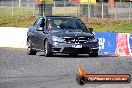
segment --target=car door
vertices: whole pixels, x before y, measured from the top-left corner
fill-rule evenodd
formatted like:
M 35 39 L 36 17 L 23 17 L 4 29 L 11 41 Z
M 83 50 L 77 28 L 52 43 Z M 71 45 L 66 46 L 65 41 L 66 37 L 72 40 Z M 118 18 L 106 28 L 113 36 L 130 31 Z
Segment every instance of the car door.
M 36 42 L 37 44 L 36 34 L 37 30 L 36 29 L 38 21 L 37 19 L 31 28 L 30 28 L 28 33 L 29 35 L 29 37 L 32 43 L 32 48 L 36 48 L 37 46 Z
M 47 23 L 45 21 L 44 24 L 42 26 L 42 22 L 46 20 L 44 19 L 46 18 L 40 18 L 37 25 L 38 25 L 36 28 L 37 32 L 36 30 L 35 36 L 37 49 L 42 50 L 44 50 L 44 42 L 45 34 L 44 29 L 46 28 L 45 24 Z
M 38 41 L 40 40 L 38 40 L 39 34 L 38 29 L 40 28 L 41 18 L 40 18 L 38 19 L 37 19 L 32 28 L 32 38 L 31 36 L 32 43 L 34 47 L 34 48 L 39 49 L 39 45 Z

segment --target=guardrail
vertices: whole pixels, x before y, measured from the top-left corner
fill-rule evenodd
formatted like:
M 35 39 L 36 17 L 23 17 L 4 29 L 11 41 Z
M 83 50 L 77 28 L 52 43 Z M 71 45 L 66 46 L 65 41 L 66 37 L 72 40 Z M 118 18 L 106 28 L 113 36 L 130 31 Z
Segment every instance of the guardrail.
M 111 55 L 128 56 L 132 56 L 132 34 L 128 33 L 123 33 L 107 32 L 96 32 L 95 35 L 99 40 L 99 54 L 102 55 Z M 28 28 L 21 28 L 5 27 L 0 27 L 0 47 L 5 47 L 22 48 L 26 48 L 27 46 L 26 47 L 27 32 Z

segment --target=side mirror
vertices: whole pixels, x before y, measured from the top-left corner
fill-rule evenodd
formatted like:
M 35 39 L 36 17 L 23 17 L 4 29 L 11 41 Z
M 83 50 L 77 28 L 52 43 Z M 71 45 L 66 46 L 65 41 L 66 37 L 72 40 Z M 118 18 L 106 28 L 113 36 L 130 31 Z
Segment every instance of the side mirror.
M 39 31 L 43 31 L 43 29 L 44 28 L 40 27 L 36 30 Z
M 88 28 L 91 33 L 93 32 L 93 28 Z

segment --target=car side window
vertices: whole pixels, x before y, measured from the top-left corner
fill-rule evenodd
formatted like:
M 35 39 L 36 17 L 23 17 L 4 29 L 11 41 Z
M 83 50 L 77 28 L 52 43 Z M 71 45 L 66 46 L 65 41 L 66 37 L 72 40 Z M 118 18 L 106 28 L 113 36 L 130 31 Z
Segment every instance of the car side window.
M 40 19 L 42 20 L 38 23 L 40 23 L 40 27 L 44 28 L 45 26 L 45 19 Z
M 33 25 L 33 27 L 38 28 L 39 27 L 38 23 L 38 19 Z
M 34 27 L 37 21 L 35 21 L 33 25 L 33 27 Z
M 45 19 L 41 18 L 37 20 L 33 25 L 37 30 L 39 27 L 43 27 L 44 29 L 45 25 Z

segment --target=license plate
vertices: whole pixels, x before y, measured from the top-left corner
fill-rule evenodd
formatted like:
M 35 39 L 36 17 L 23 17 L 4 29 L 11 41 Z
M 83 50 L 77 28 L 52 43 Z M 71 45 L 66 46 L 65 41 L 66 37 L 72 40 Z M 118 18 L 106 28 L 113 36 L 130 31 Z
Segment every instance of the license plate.
M 82 45 L 74 45 L 71 47 L 76 48 L 82 48 Z

